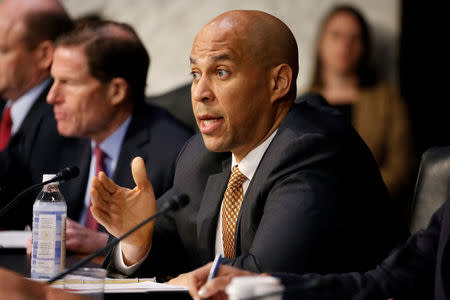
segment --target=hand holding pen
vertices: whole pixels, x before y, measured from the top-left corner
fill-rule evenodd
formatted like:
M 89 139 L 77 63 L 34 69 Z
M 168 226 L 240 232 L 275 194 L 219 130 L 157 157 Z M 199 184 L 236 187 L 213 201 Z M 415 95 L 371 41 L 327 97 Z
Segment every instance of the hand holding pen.
M 221 264 L 222 257 L 216 256 L 214 262 L 208 264 L 189 273 L 189 294 L 196 300 L 205 299 L 214 296 L 219 296 L 219 299 L 226 296 L 225 289 L 233 277 L 238 276 L 242 276 L 259 275 L 254 273 L 243 270 L 233 267 Z
M 209 281 L 215 277 L 217 273 L 218 269 L 222 259 L 222 255 L 220 254 L 218 254 L 216 255 L 211 268 L 208 276 L 207 281 Z

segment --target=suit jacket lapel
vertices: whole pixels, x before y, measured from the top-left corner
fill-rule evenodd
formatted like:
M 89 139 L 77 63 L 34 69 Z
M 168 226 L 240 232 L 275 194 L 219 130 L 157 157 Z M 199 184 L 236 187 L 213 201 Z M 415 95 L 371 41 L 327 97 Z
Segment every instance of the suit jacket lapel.
M 280 156 L 277 152 L 279 148 L 275 146 L 283 140 L 281 125 L 277 133 L 262 157 L 260 162 L 246 191 L 238 216 L 236 227 L 235 242 L 235 250 L 236 256 L 242 255 L 241 249 L 250 249 L 255 233 L 256 233 L 254 224 L 255 220 L 259 220 L 262 217 L 264 205 L 258 202 L 266 201 L 259 196 L 269 180 L 269 175 L 277 161 L 269 158 Z M 268 156 L 268 160 L 264 158 Z
M 67 139 L 65 142 L 67 143 L 63 149 L 61 156 L 61 161 L 68 165 L 60 167 L 65 167 L 69 165 L 74 165 L 80 168 L 80 173 L 78 177 L 62 185 L 61 190 L 65 198 L 68 207 L 69 217 L 74 219 L 77 222 L 84 206 L 84 200 L 89 173 L 91 153 L 90 139 Z
M 141 150 L 148 144 L 150 137 L 150 131 L 141 129 L 145 127 L 140 124 L 144 121 L 139 114 L 135 114 L 132 118 L 126 133 L 121 149 L 116 167 L 115 173 L 112 177 L 117 184 L 121 186 L 134 187 L 134 182 L 131 174 L 131 162 L 134 157 L 141 156 L 147 162 L 146 152 Z
M 50 105 L 46 104 L 46 98 L 49 91 L 52 85 L 52 81 L 42 92 L 33 104 L 30 109 L 17 132 L 29 132 L 32 128 L 36 126 L 36 122 L 48 111 L 50 112 L 52 109 Z
M 199 248 L 203 250 L 201 254 L 203 260 L 207 261 L 214 258 L 215 242 L 215 234 L 217 226 L 217 222 L 219 215 L 220 207 L 229 177 L 231 172 L 230 168 L 231 160 L 231 156 L 223 161 L 222 166 L 222 171 L 213 175 L 209 176 L 203 195 L 201 204 L 197 218 L 197 221 Z

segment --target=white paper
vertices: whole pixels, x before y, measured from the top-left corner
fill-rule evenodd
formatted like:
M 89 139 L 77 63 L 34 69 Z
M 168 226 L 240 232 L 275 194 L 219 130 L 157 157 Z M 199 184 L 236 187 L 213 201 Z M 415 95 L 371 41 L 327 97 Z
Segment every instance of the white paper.
M 26 248 L 27 243 L 28 241 L 31 237 L 31 231 L 0 231 L 0 248 Z
M 153 281 L 147 281 L 128 283 L 110 283 L 115 281 L 120 282 L 124 279 L 115 279 L 107 278 L 106 281 L 110 281 L 104 284 L 104 293 L 141 293 L 146 292 L 177 291 L 188 291 L 188 288 L 178 286 L 160 283 L 157 283 Z M 63 288 L 63 280 L 61 279 L 51 284 L 52 287 L 57 288 Z M 38 281 L 47 281 L 44 279 L 31 279 Z M 82 291 L 78 291 L 74 293 L 82 293 Z M 128 279 L 133 281 L 133 278 Z M 88 282 L 83 284 L 89 284 Z
M 125 293 L 135 292 L 158 291 L 188 291 L 188 288 L 172 285 L 159 283 L 148 281 L 143 282 L 135 283 L 127 283 L 115 284 L 109 283 L 105 284 L 105 293 Z

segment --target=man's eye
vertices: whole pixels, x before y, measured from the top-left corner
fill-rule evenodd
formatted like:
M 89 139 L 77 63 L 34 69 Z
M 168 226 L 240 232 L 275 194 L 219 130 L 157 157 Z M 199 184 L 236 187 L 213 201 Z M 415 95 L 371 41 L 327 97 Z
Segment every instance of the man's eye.
M 193 71 L 190 72 L 190 73 L 194 81 L 195 80 L 196 80 L 200 78 L 200 76 L 199 72 Z
M 219 77 L 223 77 L 229 74 L 229 72 L 223 69 L 219 69 L 217 72 L 217 73 Z

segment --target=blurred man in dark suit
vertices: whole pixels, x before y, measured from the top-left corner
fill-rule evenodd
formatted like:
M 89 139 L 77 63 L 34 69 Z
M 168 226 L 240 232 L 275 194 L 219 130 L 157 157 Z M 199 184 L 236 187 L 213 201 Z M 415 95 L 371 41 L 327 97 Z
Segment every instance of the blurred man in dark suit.
M 67 166 L 74 165 L 80 167 L 80 176 L 60 187 L 69 208 L 66 235 L 66 246 L 69 251 L 89 253 L 105 245 L 108 237 L 89 212 L 90 201 L 89 192 L 91 179 L 100 169 L 125 186 L 132 186 L 133 180 L 129 167 L 132 158 L 137 155 L 144 157 L 150 175 L 155 182 L 154 187 L 155 194 L 161 195 L 172 186 L 175 160 L 181 148 L 193 133 L 164 110 L 144 103 L 144 97 L 147 74 L 150 60 L 147 52 L 134 30 L 128 25 L 105 21 L 96 21 L 84 23 L 56 40 L 51 71 L 54 81 L 47 96 L 47 102 L 53 106 L 54 115 L 50 114 L 40 122 L 42 129 L 34 138 L 34 143 L 20 143 L 9 157 L 11 162 L 7 174 L 11 186 L 18 182 L 36 183 L 41 181 L 43 173 L 54 173 Z M 31 208 L 34 196 L 32 195 L 11 210 L 21 217 L 14 221 L 23 226 L 31 221 Z M 29 159 L 23 159 L 26 153 L 30 153 Z
M 72 22 L 63 8 L 58 1 L 50 0 L 36 1 L 7 0 L 0 3 L 0 96 L 8 101 L 0 101 L 0 108 L 2 112 L 0 135 L 0 151 L 4 151 L 11 139 L 17 139 L 24 138 L 23 135 L 32 135 L 33 130 L 39 125 L 39 121 L 46 112 L 51 111 L 50 107 L 45 102 L 45 97 L 51 84 L 50 69 L 54 48 L 53 43 L 57 36 L 72 28 Z M 9 125 L 7 125 L 5 119 L 9 119 Z
M 0 3 L 0 95 L 2 99 L 0 103 L 0 164 L 5 165 L 0 170 L 0 207 L 4 206 L 8 200 L 25 186 L 25 181 L 21 181 L 13 188 L 8 184 L 14 180 L 9 171 L 12 167 L 11 153 L 17 152 L 22 145 L 28 145 L 29 151 L 33 149 L 36 136 L 43 131 L 42 120 L 47 116 L 52 114 L 52 110 L 45 100 L 52 81 L 50 75 L 50 70 L 54 49 L 54 40 L 61 34 L 71 29 L 73 24 L 62 5 L 56 0 L 31 1 L 17 0 L 5 0 Z M 12 211 L 8 216 L 2 216 L 0 226 L 19 226 L 20 222 L 15 222 L 22 217 Z M 20 163 L 26 164 L 30 159 L 30 152 L 20 151 L 23 153 Z M 47 143 L 56 146 L 57 141 L 48 136 Z
M 106 233 L 97 231 L 98 225 L 89 212 L 90 198 L 88 192 L 90 188 L 90 180 L 100 169 L 125 186 L 131 186 L 133 181 L 129 166 L 132 158 L 137 155 L 142 155 L 154 184 L 154 193 L 161 195 L 172 186 L 175 160 L 181 148 L 192 133 L 161 108 L 144 104 L 145 88 L 148 68 L 150 60 L 146 50 L 134 30 L 129 25 L 106 21 L 93 21 L 84 24 L 57 40 L 51 73 L 54 81 L 46 101 L 53 106 L 59 134 L 63 136 L 81 138 L 74 141 L 68 140 L 74 147 L 64 147 L 59 159 L 66 164 L 78 165 L 81 171 L 79 178 L 61 188 L 68 204 L 69 220 L 67 226 L 67 249 L 79 252 L 90 252 L 105 245 L 108 237 Z

